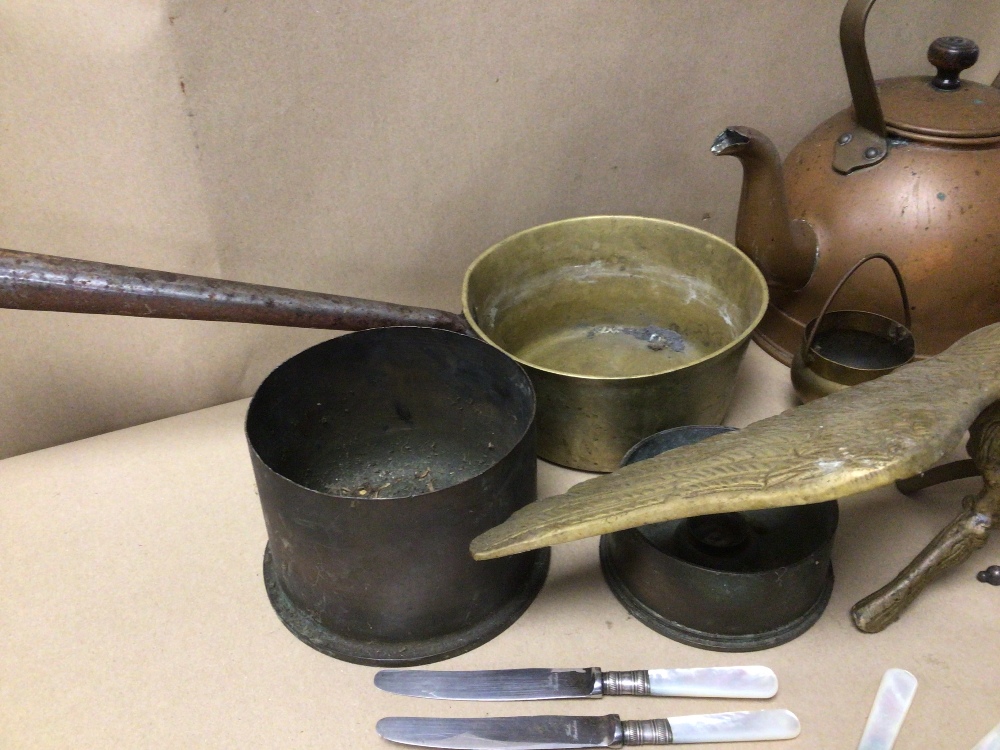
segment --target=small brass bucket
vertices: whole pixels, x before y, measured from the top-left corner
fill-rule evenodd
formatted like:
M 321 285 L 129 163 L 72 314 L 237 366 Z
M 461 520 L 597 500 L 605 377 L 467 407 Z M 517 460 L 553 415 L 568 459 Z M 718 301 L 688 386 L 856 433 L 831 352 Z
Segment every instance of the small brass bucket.
M 873 253 L 863 257 L 842 277 L 825 302 L 818 317 L 807 323 L 803 343 L 792 362 L 791 377 L 796 393 L 804 403 L 854 385 L 880 377 L 911 361 L 915 353 L 915 344 L 911 329 L 911 317 L 908 297 L 900 271 L 891 258 L 882 253 Z M 851 276 L 865 263 L 873 259 L 882 259 L 889 265 L 898 283 L 904 314 L 904 325 L 877 313 L 854 310 L 828 311 L 833 299 Z

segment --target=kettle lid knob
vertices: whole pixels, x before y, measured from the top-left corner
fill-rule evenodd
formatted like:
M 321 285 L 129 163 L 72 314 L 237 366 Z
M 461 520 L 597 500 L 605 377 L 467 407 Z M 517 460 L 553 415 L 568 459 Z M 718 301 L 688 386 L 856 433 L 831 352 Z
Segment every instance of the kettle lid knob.
M 927 55 L 929 62 L 937 68 L 937 74 L 931 82 L 932 86 L 938 90 L 949 91 L 961 88 L 960 73 L 971 67 L 977 62 L 979 55 L 979 47 L 973 40 L 956 36 L 947 36 L 935 39 L 929 47 Z

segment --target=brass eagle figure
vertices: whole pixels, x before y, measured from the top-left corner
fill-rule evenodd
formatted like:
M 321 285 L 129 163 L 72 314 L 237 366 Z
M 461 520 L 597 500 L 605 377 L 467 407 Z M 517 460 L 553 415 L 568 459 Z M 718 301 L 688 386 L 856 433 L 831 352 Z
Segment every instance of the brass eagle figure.
M 874 633 L 890 625 L 933 578 L 965 559 L 984 543 L 1000 512 L 1000 322 L 972 332 L 935 357 L 908 365 L 890 374 L 752 424 L 742 430 L 719 435 L 582 482 L 561 495 L 534 502 L 472 541 L 471 550 L 476 559 L 493 558 L 651 523 L 699 515 L 816 503 L 867 491 L 922 472 L 953 451 L 969 428 L 969 452 L 985 482 L 980 493 L 966 499 L 963 511 L 892 582 L 855 605 L 851 613 L 858 629 Z

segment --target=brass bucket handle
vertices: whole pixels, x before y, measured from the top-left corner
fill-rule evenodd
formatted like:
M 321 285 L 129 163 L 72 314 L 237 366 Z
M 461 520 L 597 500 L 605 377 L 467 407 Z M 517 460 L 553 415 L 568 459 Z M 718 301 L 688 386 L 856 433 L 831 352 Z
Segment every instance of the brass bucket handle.
M 830 293 L 812 327 L 803 343 L 802 356 L 804 362 L 808 363 L 812 357 L 812 345 L 823 318 L 827 313 L 831 303 L 842 287 L 848 280 L 862 265 L 871 260 L 876 259 L 884 260 L 888 264 L 896 279 L 900 291 L 904 314 L 904 327 L 909 331 L 912 327 L 910 308 L 907 294 L 902 276 L 895 262 L 887 255 L 883 253 L 872 253 L 863 257 L 848 271 L 844 275 Z

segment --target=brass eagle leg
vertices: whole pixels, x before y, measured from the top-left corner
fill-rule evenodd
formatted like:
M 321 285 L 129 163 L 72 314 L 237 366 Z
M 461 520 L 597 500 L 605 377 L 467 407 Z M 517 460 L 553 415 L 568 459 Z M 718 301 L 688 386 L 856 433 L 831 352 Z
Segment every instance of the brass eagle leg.
M 952 567 L 958 565 L 986 543 L 990 529 L 1000 517 L 1000 402 L 996 402 L 981 413 L 970 428 L 969 450 L 984 481 L 979 494 L 964 498 L 964 511 L 933 539 L 930 544 L 887 585 L 858 602 L 851 610 L 853 622 L 859 630 L 869 633 L 880 632 L 897 620 L 906 608 L 930 582 Z

